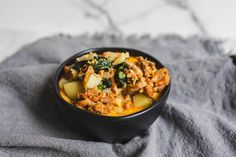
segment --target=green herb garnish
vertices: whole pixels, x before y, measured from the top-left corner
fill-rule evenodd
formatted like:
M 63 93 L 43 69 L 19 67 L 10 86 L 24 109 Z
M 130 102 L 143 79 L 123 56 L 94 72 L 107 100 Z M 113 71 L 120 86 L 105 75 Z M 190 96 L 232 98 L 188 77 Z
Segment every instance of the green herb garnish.
M 88 61 L 83 61 L 77 62 L 77 60 L 74 64 L 73 68 L 78 71 L 80 71 L 80 67 L 81 69 L 83 65 L 88 63 L 86 62 Z
M 111 63 L 104 57 L 97 56 L 95 57 L 94 58 L 91 62 L 95 71 L 98 72 L 100 70 L 109 70 L 111 67 Z
M 118 75 L 119 79 L 125 79 L 126 78 L 126 74 L 122 71 L 118 71 Z
M 101 83 L 97 86 L 99 90 L 101 90 L 102 92 L 103 89 L 110 88 L 112 85 L 111 81 L 108 79 L 103 79 Z
M 97 61 L 93 66 L 94 69 L 97 70 L 103 70 L 107 69 L 107 70 L 111 68 L 111 63 L 108 61 Z

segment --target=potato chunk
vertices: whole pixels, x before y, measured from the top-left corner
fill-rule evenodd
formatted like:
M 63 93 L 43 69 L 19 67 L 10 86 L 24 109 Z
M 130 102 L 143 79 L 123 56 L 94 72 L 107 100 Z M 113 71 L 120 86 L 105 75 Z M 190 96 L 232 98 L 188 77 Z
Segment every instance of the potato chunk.
M 137 95 L 133 96 L 133 102 L 134 106 L 146 107 L 152 104 L 152 100 L 153 99 L 149 98 L 143 94 L 135 94 Z
M 64 78 L 61 78 L 59 82 L 59 88 L 62 89 L 64 88 L 64 84 L 68 83 L 70 81 Z
M 95 87 L 101 82 L 102 78 L 99 76 L 95 74 L 91 74 L 88 78 L 88 80 L 86 80 L 85 84 L 85 88 L 89 88 L 90 89 Z
M 64 90 L 66 94 L 70 99 L 75 100 L 77 99 L 77 96 L 78 92 L 83 92 L 84 90 L 82 84 L 78 81 L 75 81 L 67 83 L 64 85 Z

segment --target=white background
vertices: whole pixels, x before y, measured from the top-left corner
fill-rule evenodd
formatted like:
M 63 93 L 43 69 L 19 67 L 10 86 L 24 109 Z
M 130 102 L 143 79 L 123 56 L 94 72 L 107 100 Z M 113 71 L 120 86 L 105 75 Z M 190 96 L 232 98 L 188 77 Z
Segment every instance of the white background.
M 188 36 L 197 35 L 216 38 L 225 41 L 225 49 L 226 53 L 235 53 L 236 47 L 236 0 L 144 0 L 58 0 L 0 0 L 0 61 L 12 54 L 25 44 L 30 43 L 40 38 L 61 33 L 73 35 L 88 34 L 92 34 L 101 32 L 119 34 L 126 36 L 133 34 L 139 35 L 148 34 L 153 37 L 163 34 L 177 34 L 187 38 Z

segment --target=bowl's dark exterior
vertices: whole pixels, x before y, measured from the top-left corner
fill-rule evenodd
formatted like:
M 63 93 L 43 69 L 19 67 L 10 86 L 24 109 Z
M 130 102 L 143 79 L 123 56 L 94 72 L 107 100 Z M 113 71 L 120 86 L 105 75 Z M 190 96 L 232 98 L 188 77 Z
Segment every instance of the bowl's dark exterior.
M 155 62 L 158 69 L 164 66 L 157 60 L 151 56 L 141 51 L 132 49 L 124 48 L 93 48 L 80 52 L 66 60 L 58 69 L 54 81 L 54 88 L 56 95 L 57 99 L 57 103 L 62 113 L 69 124 L 77 131 L 86 135 L 92 139 L 112 143 L 120 142 L 124 142 L 136 136 L 149 128 L 151 124 L 155 121 L 160 114 L 164 107 L 170 91 L 171 84 L 168 85 L 164 90 L 160 99 L 154 102 L 151 106 L 144 110 L 127 116 L 117 117 L 113 117 L 103 116 L 88 112 L 84 110 L 77 108 L 63 100 L 60 95 L 59 92 L 58 82 L 63 74 L 63 69 L 64 65 L 68 65 L 75 61 L 75 58 L 91 51 L 99 53 L 106 51 L 121 52 L 127 51 L 132 55 L 136 56 L 137 55 L 142 56 L 151 60 Z

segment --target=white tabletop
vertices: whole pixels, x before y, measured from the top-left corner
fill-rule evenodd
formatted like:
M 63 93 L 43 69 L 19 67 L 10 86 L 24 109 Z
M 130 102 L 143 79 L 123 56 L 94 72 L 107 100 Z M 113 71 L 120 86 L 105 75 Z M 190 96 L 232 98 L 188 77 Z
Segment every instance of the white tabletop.
M 139 36 L 147 34 L 153 37 L 164 34 L 177 34 L 187 38 L 193 35 L 216 38 L 224 41 L 225 53 L 232 54 L 236 52 L 236 0 L 144 0 L 57 0 L 23 0 L 19 1 L 13 0 L 0 0 L 0 61 L 12 54 L 25 44 L 30 43 L 40 38 L 61 33 L 73 35 L 85 34 L 86 33 L 91 34 L 103 32 L 108 33 L 121 34 L 125 36 L 134 34 Z

